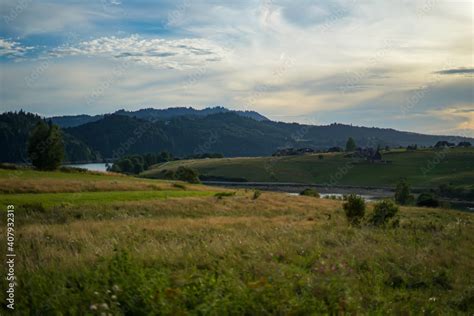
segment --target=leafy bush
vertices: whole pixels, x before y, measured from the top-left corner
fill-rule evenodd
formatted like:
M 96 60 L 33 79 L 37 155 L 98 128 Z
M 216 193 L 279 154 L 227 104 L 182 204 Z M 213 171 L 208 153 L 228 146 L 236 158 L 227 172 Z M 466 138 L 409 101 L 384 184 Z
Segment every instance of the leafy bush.
M 364 216 L 365 212 L 365 200 L 361 197 L 357 195 L 353 194 L 352 194 L 347 197 L 347 201 L 343 204 L 343 208 L 345 212 L 347 219 L 351 225 L 358 225 Z
M 171 169 L 171 170 L 166 169 L 161 171 L 157 177 L 157 178 L 161 179 L 174 180 L 184 181 L 190 183 L 200 183 L 200 181 L 198 173 L 194 170 L 190 168 L 181 166 L 175 170 Z
M 299 193 L 301 194 L 299 195 L 308 196 L 319 198 L 320 196 L 320 194 L 315 190 L 311 188 L 308 188 L 306 189 Z
M 410 193 L 410 186 L 404 179 L 397 184 L 394 197 L 396 202 L 397 203 L 401 205 L 406 205 L 411 203 L 414 199 L 413 197 Z
M 417 206 L 428 207 L 439 207 L 440 203 L 438 199 L 435 198 L 433 194 L 429 193 L 423 193 L 419 195 L 417 199 Z
M 381 226 L 387 224 L 389 220 L 395 217 L 399 210 L 398 206 L 393 202 L 390 200 L 383 200 L 381 201 L 376 203 L 374 207 L 374 211 L 370 220 L 371 223 L 376 226 Z
M 255 200 L 259 198 L 261 196 L 262 192 L 259 190 L 255 190 L 253 196 L 253 200 Z
M 198 173 L 194 170 L 190 168 L 182 166 L 179 166 L 174 175 L 174 179 L 184 181 L 191 183 L 200 183 L 199 176 L 198 178 Z

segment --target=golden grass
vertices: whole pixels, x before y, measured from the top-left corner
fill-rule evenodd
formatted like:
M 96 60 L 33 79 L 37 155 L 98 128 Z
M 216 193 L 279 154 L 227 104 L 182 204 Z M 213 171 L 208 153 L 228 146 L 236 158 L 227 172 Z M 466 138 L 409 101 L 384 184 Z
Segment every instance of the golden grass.
M 17 222 L 17 273 L 22 286 L 19 290 L 19 304 L 33 314 L 51 310 L 43 309 L 44 300 L 53 311 L 65 313 L 71 307 L 84 313 L 97 298 L 96 291 L 102 293 L 117 281 L 122 288 L 142 275 L 141 284 L 133 284 L 124 296 L 117 299 L 131 311 L 136 304 L 126 298 L 137 296 L 144 300 L 141 304 L 150 313 L 181 314 L 198 309 L 200 303 L 213 308 L 207 314 L 217 313 L 217 308 L 224 306 L 222 314 L 232 311 L 236 304 L 249 314 L 273 314 L 305 314 L 316 311 L 323 314 L 352 313 L 359 314 L 372 313 L 418 314 L 428 312 L 435 314 L 466 313 L 472 311 L 469 301 L 473 297 L 474 245 L 474 215 L 452 210 L 406 207 L 400 208 L 400 227 L 376 228 L 364 224 L 360 227 L 349 227 L 340 201 L 265 192 L 257 199 L 253 199 L 253 191 L 237 190 L 235 195 L 219 198 L 211 196 L 100 203 L 84 205 L 72 204 L 47 207 L 40 212 L 18 208 L 16 212 Z M 18 183 L 10 182 L 15 190 L 59 190 L 84 191 L 89 180 L 37 178 Z M 169 189 L 174 182 L 134 179 L 127 182 L 123 181 L 102 179 L 92 182 L 96 190 L 149 190 L 149 184 Z M 114 261 L 122 250 L 132 255 L 130 261 Z M 209 190 L 206 186 L 185 184 L 187 188 Z M 127 310 L 116 307 L 115 314 L 124 314 Z M 29 297 L 33 303 L 22 301 L 22 297 Z M 372 213 L 372 205 L 368 204 L 367 214 Z M 5 227 L 1 226 L 0 234 L 5 235 Z M 188 301 L 197 296 L 197 303 Z M 101 272 L 93 274 L 99 267 Z
M 103 180 L 78 180 L 50 178 L 22 179 L 18 178 L 0 179 L 0 193 L 52 193 L 85 192 L 108 191 L 136 191 L 161 190 L 180 189 L 173 184 L 181 182 L 175 181 L 145 180 L 138 179 L 132 182 L 125 176 L 123 180 L 119 179 L 115 179 L 107 180 L 105 176 Z M 200 191 L 204 190 L 213 191 L 216 189 L 198 185 L 194 185 L 182 183 L 185 187 Z

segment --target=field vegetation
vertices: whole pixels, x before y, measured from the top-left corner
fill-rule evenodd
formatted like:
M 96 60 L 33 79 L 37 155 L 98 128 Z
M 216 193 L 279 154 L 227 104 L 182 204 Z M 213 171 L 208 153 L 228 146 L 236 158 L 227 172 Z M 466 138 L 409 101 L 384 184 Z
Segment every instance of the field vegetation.
M 232 191 L 178 182 L 141 179 L 124 176 L 102 174 L 0 170 L 0 185 L 3 189 L 0 195 L 1 215 L 5 219 L 6 204 L 15 204 L 16 242 L 16 315 L 93 315 L 276 314 L 370 314 L 473 314 L 474 307 L 474 219 L 472 214 L 452 210 L 401 206 L 397 214 L 399 225 L 372 226 L 373 204 L 369 203 L 357 226 L 349 225 L 341 201 L 267 192 L 240 190 Z M 6 282 L 3 278 L 0 299 L 4 301 Z M 0 234 L 5 235 L 5 227 L 0 227 Z M 5 253 L 3 242 L 0 249 Z

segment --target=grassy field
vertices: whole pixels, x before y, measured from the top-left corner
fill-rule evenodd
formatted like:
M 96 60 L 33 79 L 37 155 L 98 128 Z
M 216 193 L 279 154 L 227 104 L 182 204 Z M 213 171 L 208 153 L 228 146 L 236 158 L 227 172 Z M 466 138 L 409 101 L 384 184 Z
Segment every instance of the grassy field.
M 28 171 L 24 173 L 0 170 L 0 184 L 4 193 L 0 194 L 1 218 L 6 219 L 6 204 L 15 204 L 16 302 L 16 315 L 164 315 L 287 314 L 298 315 L 319 314 L 473 314 L 474 308 L 474 215 L 451 210 L 407 207 L 401 208 L 399 227 L 375 228 L 365 224 L 360 227 L 349 227 L 339 201 L 266 192 L 256 199 L 252 191 L 238 190 L 232 196 L 216 197 L 215 193 L 223 190 L 203 186 L 110 175 Z M 2 278 L 0 298 L 5 303 L 6 280 Z M 3 303 L 0 315 L 8 313 Z M 5 237 L 5 226 L 1 225 L 0 232 Z M 2 238 L 1 251 L 5 253 L 5 244 Z
M 29 169 L 10 170 L 0 169 L 0 193 L 52 193 L 83 192 L 120 191 L 148 191 L 171 190 L 180 190 L 179 183 L 168 181 L 157 181 L 125 176 L 120 174 L 93 172 L 42 172 Z M 187 188 L 192 188 L 192 190 L 210 190 L 201 186 L 186 185 Z
M 454 148 L 443 150 L 435 150 L 429 149 L 413 151 L 395 151 L 384 153 L 382 158 L 390 163 L 372 163 L 359 161 L 353 158 L 346 158 L 344 153 L 336 153 L 322 154 L 322 159 L 316 154 L 300 156 L 212 159 L 176 161 L 158 165 L 152 169 L 143 173 L 142 176 L 151 178 L 159 177 L 161 171 L 176 168 L 182 164 L 195 169 L 202 175 L 229 178 L 244 178 L 249 181 L 266 182 L 289 182 L 361 186 L 376 186 L 393 187 L 401 178 L 405 178 L 415 187 L 436 187 L 441 184 L 453 183 L 453 185 L 466 186 L 474 184 L 474 149 Z

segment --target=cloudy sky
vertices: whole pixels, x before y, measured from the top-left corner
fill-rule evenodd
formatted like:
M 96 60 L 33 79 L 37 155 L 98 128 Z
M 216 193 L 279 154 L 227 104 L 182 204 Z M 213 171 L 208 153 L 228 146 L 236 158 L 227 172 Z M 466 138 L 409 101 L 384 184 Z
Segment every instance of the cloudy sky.
M 255 110 L 274 120 L 318 124 L 337 122 L 368 126 L 386 127 L 433 134 L 451 134 L 474 136 L 473 2 L 469 0 L 393 0 L 389 1 L 343 0 L 243 0 L 234 1 L 202 0 L 130 0 L 60 1 L 2 0 L 0 24 L 1 111 L 22 109 L 46 116 L 83 113 L 90 114 L 107 113 L 122 108 L 131 110 L 149 107 L 191 106 L 198 108 L 218 105 L 241 110 Z

